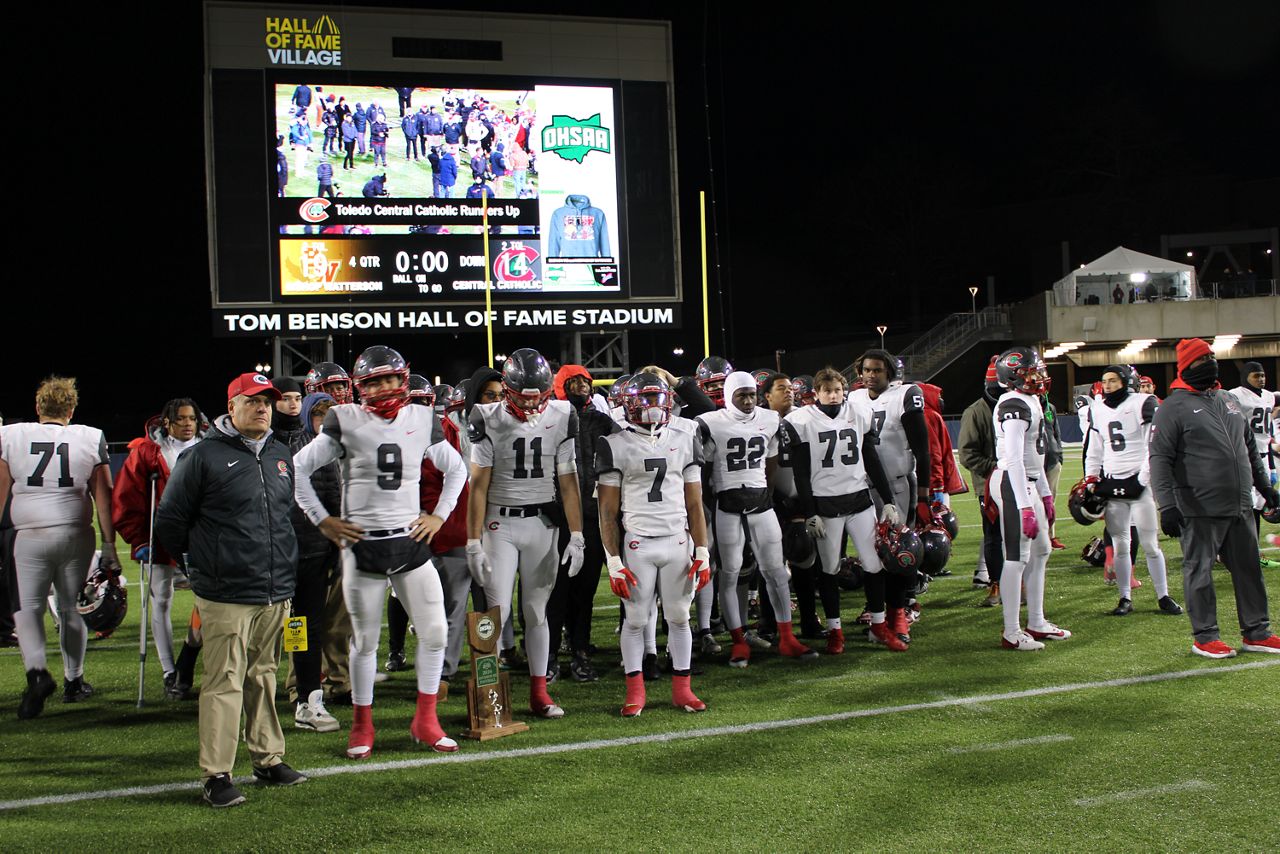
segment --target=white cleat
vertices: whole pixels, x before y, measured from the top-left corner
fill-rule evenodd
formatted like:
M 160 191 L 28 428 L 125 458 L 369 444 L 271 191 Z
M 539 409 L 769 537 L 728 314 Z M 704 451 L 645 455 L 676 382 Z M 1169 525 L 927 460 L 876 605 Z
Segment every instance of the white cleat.
M 1059 641 L 1068 639 L 1072 636 L 1072 632 L 1051 623 L 1046 623 L 1043 627 L 1035 628 L 1028 626 L 1026 631 L 1032 637 L 1037 640 L 1050 640 Z
M 1045 649 L 1045 644 L 1035 639 L 1025 631 L 1019 631 L 1014 641 L 1002 635 L 1001 640 L 1001 646 L 1005 649 L 1019 651 L 1037 651 Z

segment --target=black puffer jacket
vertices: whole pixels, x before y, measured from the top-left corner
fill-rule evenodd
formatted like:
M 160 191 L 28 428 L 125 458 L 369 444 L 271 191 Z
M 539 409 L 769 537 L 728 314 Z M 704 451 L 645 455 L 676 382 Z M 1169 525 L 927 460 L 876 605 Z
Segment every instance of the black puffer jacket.
M 323 401 L 334 403 L 332 396 L 321 393 L 312 393 L 304 397 L 300 416 L 296 419 L 276 419 L 282 427 L 273 433 L 274 438 L 286 444 L 295 455 L 316 437 L 310 430 L 311 413 L 316 404 Z M 294 503 L 291 518 L 297 539 L 300 560 L 322 557 L 335 551 L 335 547 L 306 516 L 304 512 Z M 326 510 L 332 515 L 341 515 L 341 482 L 339 464 L 335 462 L 316 470 L 311 477 L 311 482 Z
M 168 482 L 157 511 L 154 535 L 172 556 L 184 555 L 194 594 L 215 602 L 252 605 L 271 604 L 292 598 L 296 585 L 297 543 L 290 517 L 294 504 L 294 465 L 291 451 L 285 444 L 268 439 L 258 456 L 223 415 L 207 437 L 181 454 Z
M 577 412 L 579 418 L 577 438 L 577 470 L 584 517 L 589 515 L 593 517 L 598 513 L 596 490 L 598 475 L 596 468 L 595 450 L 598 437 L 609 435 L 621 428 L 615 420 L 589 403 Z

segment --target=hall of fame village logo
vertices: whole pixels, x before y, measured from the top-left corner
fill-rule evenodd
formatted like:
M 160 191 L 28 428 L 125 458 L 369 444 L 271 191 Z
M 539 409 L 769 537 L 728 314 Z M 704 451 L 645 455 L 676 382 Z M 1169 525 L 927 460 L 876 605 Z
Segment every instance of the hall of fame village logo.
M 314 19 L 295 17 L 266 17 L 265 22 L 265 33 L 264 40 L 270 64 L 278 65 L 341 66 L 341 33 L 333 19 L 326 14 Z

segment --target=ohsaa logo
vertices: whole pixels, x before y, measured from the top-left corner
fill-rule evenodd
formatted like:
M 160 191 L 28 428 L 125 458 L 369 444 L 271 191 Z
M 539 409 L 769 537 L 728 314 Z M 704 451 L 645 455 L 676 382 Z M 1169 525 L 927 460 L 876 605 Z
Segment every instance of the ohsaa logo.
M 567 115 L 553 115 L 551 124 L 543 128 L 541 138 L 543 153 L 553 152 L 563 159 L 581 163 L 590 152 L 595 151 L 607 154 L 611 153 L 611 129 L 602 126 L 601 114 L 597 113 L 586 119 L 577 119 Z
M 310 198 L 302 203 L 299 208 L 299 216 L 305 221 L 309 223 L 318 223 L 330 218 L 326 211 L 331 203 L 328 199 L 320 198 Z

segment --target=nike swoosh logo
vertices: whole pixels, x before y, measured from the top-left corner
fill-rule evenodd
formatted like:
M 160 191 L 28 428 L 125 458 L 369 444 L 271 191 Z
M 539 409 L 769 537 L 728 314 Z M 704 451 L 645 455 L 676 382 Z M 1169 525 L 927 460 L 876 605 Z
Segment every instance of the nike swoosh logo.
M 668 449 L 673 452 L 678 450 L 678 448 L 674 447 Z
M 240 461 L 236 461 L 228 462 L 227 465 L 228 468 L 232 467 L 238 463 Z
M 407 430 L 406 433 L 407 435 L 416 432 L 415 430 Z
M 1193 409 L 1193 413 L 1198 413 L 1204 411 L 1201 409 Z

